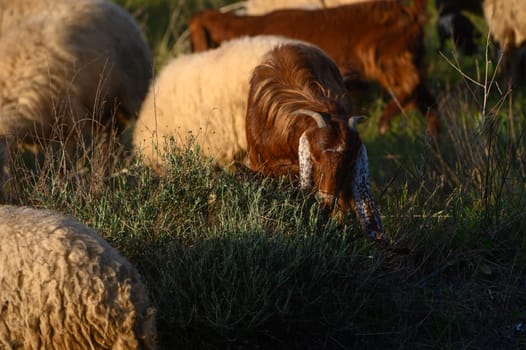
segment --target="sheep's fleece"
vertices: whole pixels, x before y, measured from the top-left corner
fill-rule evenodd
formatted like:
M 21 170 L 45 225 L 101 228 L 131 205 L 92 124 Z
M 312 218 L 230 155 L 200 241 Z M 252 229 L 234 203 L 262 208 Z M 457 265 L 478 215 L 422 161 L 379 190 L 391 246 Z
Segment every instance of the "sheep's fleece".
M 245 161 L 247 146 L 245 127 L 245 117 L 251 71 L 255 68 L 267 51 L 282 43 L 297 41 L 277 36 L 257 36 L 253 37 L 243 37 L 226 42 L 216 49 L 194 54 L 183 55 L 170 61 L 161 71 L 151 86 L 138 118 L 133 137 L 133 143 L 145 163 L 151 165 L 159 170 L 167 142 L 173 141 L 175 145 L 185 147 L 192 138 L 198 146 L 203 156 L 212 158 L 218 165 L 227 165 L 236 160 Z
M 483 11 L 491 33 L 493 37 L 505 52 L 512 48 L 516 48 L 526 44 L 526 0 L 485 0 L 483 3 Z
M 0 96 L 0 165 L 5 179 L 9 178 L 11 170 L 8 155 L 16 150 L 14 142 L 40 145 L 48 143 L 50 139 L 60 140 L 69 152 L 77 146 L 82 135 L 89 138 L 99 129 L 99 125 L 115 122 L 111 113 L 117 109 L 126 117 L 135 117 L 146 94 L 152 77 L 152 59 L 150 50 L 135 19 L 121 7 L 107 0 L 0 0 Z
M 53 7 L 63 1 L 61 0 L 0 0 L 0 36 L 4 34 L 7 31 L 14 28 L 24 21 L 24 19 L 40 12 L 51 11 Z
M 0 36 L 0 84 L 2 88 L 0 92 L 0 134 L 26 137 L 33 134 L 49 137 L 49 129 L 57 124 L 56 117 L 62 117 L 62 124 L 66 125 L 69 132 L 74 125 L 85 131 L 94 127 L 89 120 L 101 112 L 113 109 L 115 103 L 129 114 L 137 114 L 148 89 L 152 75 L 152 57 L 143 35 L 133 17 L 122 8 L 106 0 L 56 0 L 51 4 L 49 0 L 30 0 L 39 11 L 30 10 L 23 6 L 29 0 L 0 0 L 2 32 Z M 4 25 L 16 21 L 14 26 L 5 31 Z M 6 1 L 13 5 L 5 5 Z
M 148 295 L 139 275 L 132 265 L 94 231 L 76 220 L 53 211 L 33 209 L 28 207 L 0 206 L 0 349 L 111 349 L 115 350 L 154 349 L 156 334 L 154 309 L 149 308 Z
M 245 6 L 245 13 L 248 15 L 260 15 L 268 13 L 272 11 L 293 8 L 298 8 L 312 10 L 329 7 L 334 7 L 368 1 L 393 1 L 391 0 L 248 0 L 244 2 Z

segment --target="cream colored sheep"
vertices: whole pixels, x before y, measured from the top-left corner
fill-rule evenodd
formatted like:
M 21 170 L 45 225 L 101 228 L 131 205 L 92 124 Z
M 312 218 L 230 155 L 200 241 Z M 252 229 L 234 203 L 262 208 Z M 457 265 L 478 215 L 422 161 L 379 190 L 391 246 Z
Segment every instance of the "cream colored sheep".
M 12 29 L 19 25 L 25 18 L 39 12 L 48 11 L 52 11 L 52 7 L 64 0 L 0 0 L 0 36 L 8 30 Z
M 227 165 L 236 160 L 243 161 L 246 154 L 247 144 L 245 129 L 245 117 L 250 73 L 266 52 L 278 45 L 293 40 L 274 36 L 258 36 L 254 37 L 244 37 L 224 43 L 216 49 L 194 54 L 185 55 L 174 59 L 163 68 L 153 83 L 142 107 L 133 135 L 133 144 L 146 163 L 159 169 L 167 140 L 172 139 L 175 145 L 184 147 L 193 138 L 205 157 L 211 157 L 218 165 Z
M 56 139 L 64 143 L 69 150 L 78 144 L 80 135 L 91 137 L 102 125 L 115 124 L 115 112 L 127 118 L 135 117 L 146 94 L 152 77 L 152 56 L 138 25 L 134 18 L 120 6 L 105 0 L 58 0 L 51 2 L 47 0 L 0 0 L 0 8 L 2 12 L 2 30 L 0 37 L 0 133 L 1 146 L 0 159 L 5 180 L 11 171 L 8 154 L 13 151 L 16 142 L 40 144 Z M 25 7 L 30 1 L 38 10 Z M 8 17 L 7 13 L 20 14 Z
M 322 0 L 266 0 L 249 0 L 245 2 L 245 10 L 247 15 L 261 15 L 276 10 L 291 8 L 316 9 L 324 7 Z
M 146 288 L 141 281 L 141 277 L 132 265 L 94 231 L 76 220 L 53 211 L 32 209 L 27 207 L 0 206 L 0 349 L 110 349 L 117 350 L 154 349 L 156 340 L 155 311 L 150 307 Z
M 245 2 L 246 15 L 261 15 L 276 10 L 291 8 L 295 8 L 314 9 L 328 7 L 333 7 L 367 1 L 394 1 L 392 0 L 249 0 Z
M 525 73 L 524 71 L 520 71 L 520 64 L 521 54 L 516 50 L 526 45 L 526 0 L 483 0 L 483 12 L 493 39 L 498 43 L 504 54 L 504 61 L 503 65 L 506 73 L 515 78 Z M 520 76 L 523 81 L 526 77 Z

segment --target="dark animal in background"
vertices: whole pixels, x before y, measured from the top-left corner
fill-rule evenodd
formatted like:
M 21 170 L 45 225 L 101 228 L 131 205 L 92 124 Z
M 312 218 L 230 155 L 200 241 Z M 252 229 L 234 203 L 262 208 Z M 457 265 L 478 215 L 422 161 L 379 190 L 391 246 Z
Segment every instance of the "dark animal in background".
M 478 15 L 482 15 L 483 12 L 482 7 L 483 0 L 436 0 L 435 3 L 436 8 L 440 16 L 452 13 L 459 13 L 465 11 Z
M 478 49 L 476 40 L 480 38 L 480 34 L 473 24 L 462 12 L 468 12 L 477 15 L 482 15 L 482 4 L 483 0 L 436 0 L 435 5 L 439 15 L 438 25 L 437 29 L 440 41 L 440 49 L 444 48 L 445 40 L 452 39 L 455 45 L 463 55 L 474 55 Z
M 300 175 L 300 188 L 307 190 L 314 186 L 318 200 L 335 214 L 353 208 L 368 239 L 383 242 L 383 229 L 379 213 L 371 194 L 366 150 L 354 128 L 355 118 L 349 118 L 351 101 L 343 80 L 335 63 L 321 50 L 315 46 L 300 44 L 284 44 L 266 54 L 261 64 L 255 68 L 251 77 L 247 107 L 246 124 L 249 165 L 251 169 L 269 176 Z
M 333 8 L 314 10 L 305 10 L 293 9 L 276 11 L 260 16 L 237 16 L 231 13 L 224 13 L 214 10 L 205 10 L 195 14 L 190 20 L 189 27 L 193 51 L 201 51 L 218 46 L 220 42 L 244 35 L 272 34 L 285 36 L 313 43 L 323 49 L 336 63 L 345 79 L 375 80 L 393 97 L 382 112 L 379 127 L 379 132 L 386 132 L 390 127 L 392 118 L 401 111 L 416 105 L 423 115 L 427 116 L 427 128 L 430 134 L 436 136 L 439 132 L 439 115 L 435 98 L 426 85 L 426 75 L 424 63 L 425 50 L 423 42 L 426 0 L 415 0 L 412 8 L 393 1 L 367 2 Z
M 481 34 L 467 17 L 460 13 L 449 13 L 439 17 L 438 26 L 438 32 L 440 43 L 440 50 L 444 49 L 446 40 L 451 39 L 455 45 L 455 46 L 463 55 L 473 55 L 478 51 L 478 47 L 476 40 L 480 38 Z

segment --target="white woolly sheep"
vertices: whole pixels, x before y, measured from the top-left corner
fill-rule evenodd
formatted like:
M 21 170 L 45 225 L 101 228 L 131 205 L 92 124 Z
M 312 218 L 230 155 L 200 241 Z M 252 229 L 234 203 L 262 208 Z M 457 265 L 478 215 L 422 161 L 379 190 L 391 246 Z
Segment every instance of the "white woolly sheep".
M 63 142 L 69 152 L 79 141 L 79 135 L 90 137 L 105 126 L 117 124 L 115 116 L 130 118 L 135 117 L 146 94 L 152 75 L 152 56 L 141 31 L 133 17 L 121 7 L 107 0 L 62 0 L 51 2 L 47 0 L 30 0 L 39 11 L 23 6 L 29 4 L 28 0 L 0 0 L 2 27 L 7 26 L 0 36 L 0 141 L 0 163 L 3 167 L 4 182 L 11 171 L 8 154 L 13 151 L 15 143 L 44 144 L 55 138 Z
M 163 68 L 153 83 L 141 109 L 133 135 L 133 143 L 146 164 L 151 165 L 158 170 L 161 165 L 166 143 L 171 138 L 176 146 L 187 146 L 191 137 L 199 147 L 203 156 L 213 158 L 215 163 L 225 166 L 236 160 L 243 161 L 246 154 L 247 144 L 245 128 L 245 117 L 250 73 L 267 51 L 284 42 L 294 42 L 292 40 L 276 36 L 241 37 L 224 43 L 216 49 L 194 54 L 185 55 L 174 59 Z
M 51 11 L 52 7 L 60 2 L 64 0 L 15 0 L 17 1 L 9 0 L 0 0 L 0 36 L 9 30 L 15 28 L 26 18 L 36 13 L 43 11 Z
M 147 291 L 134 267 L 92 229 L 73 218 L 48 210 L 40 210 L 27 207 L 0 206 L 0 349 L 110 349 L 117 350 L 154 349 L 157 335 L 155 324 L 155 310 L 149 307 Z
M 315 9 L 329 7 L 333 7 L 367 1 L 394 1 L 392 0 L 248 0 L 244 2 L 245 13 L 249 15 L 261 15 L 276 10 L 290 8 Z
M 493 39 L 498 43 L 503 52 L 504 61 L 503 65 L 506 75 L 515 79 L 522 80 L 526 79 L 523 75 L 525 72 L 520 69 L 521 54 L 519 48 L 526 46 L 526 1 L 522 0 L 485 0 L 483 3 L 483 12 Z

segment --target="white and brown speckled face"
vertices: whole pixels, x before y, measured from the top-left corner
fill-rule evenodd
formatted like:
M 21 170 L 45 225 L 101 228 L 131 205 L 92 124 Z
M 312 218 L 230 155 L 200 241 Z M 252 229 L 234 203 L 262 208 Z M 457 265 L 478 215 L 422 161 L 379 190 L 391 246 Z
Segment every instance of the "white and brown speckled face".
M 315 132 L 305 133 L 300 137 L 298 149 L 298 157 L 300 180 L 300 189 L 307 190 L 314 187 L 316 191 L 316 197 L 320 203 L 326 208 L 331 210 L 337 200 L 339 190 L 345 176 L 342 165 L 346 163 L 346 149 L 344 144 L 339 144 L 337 140 L 330 140 L 330 142 L 320 141 L 318 136 L 331 130 L 323 130 L 317 129 Z
M 382 225 L 381 218 L 371 194 L 369 179 L 369 174 L 367 152 L 364 144 L 362 144 L 358 152 L 352 176 L 352 191 L 355 211 L 358 219 L 364 231 L 367 238 L 373 240 L 378 241 L 383 240 L 384 231 Z
M 335 214 L 342 210 L 353 208 L 367 238 L 376 241 L 383 241 L 384 233 L 380 216 L 370 190 L 368 162 L 366 147 L 362 144 L 358 135 L 352 127 L 350 120 L 348 125 L 344 123 L 336 127 L 339 122 L 330 123 L 327 127 L 314 129 L 304 132 L 299 141 L 298 155 L 301 190 L 308 190 L 314 187 L 316 191 L 316 197 L 320 204 Z M 339 130 L 338 134 L 335 130 Z

